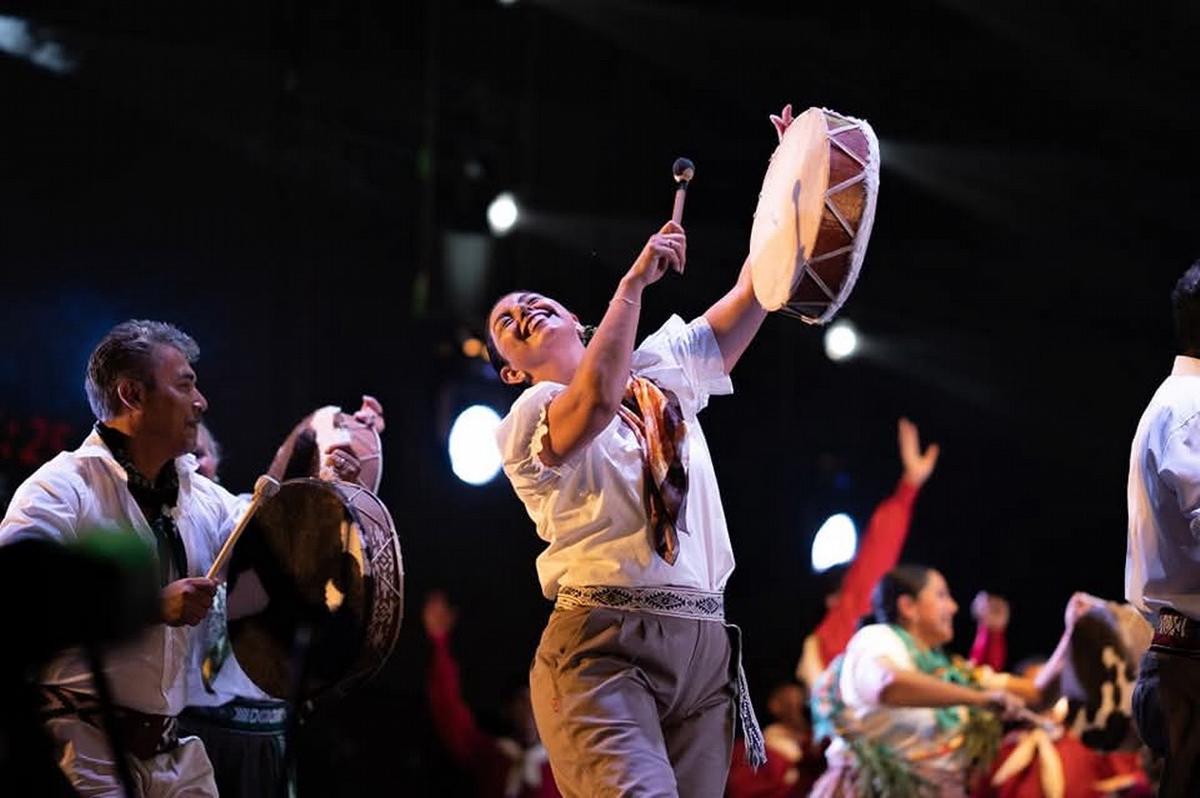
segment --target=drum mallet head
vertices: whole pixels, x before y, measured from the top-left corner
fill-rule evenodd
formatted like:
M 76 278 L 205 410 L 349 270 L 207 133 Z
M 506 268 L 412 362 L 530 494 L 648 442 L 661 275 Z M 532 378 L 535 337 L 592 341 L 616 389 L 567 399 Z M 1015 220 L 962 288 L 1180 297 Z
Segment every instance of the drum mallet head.
M 273 496 L 280 490 L 280 483 L 271 476 L 264 474 L 259 477 L 255 483 L 253 492 L 255 496 L 260 496 L 265 499 Z
M 677 182 L 685 183 L 689 182 L 693 179 L 695 171 L 694 163 L 689 158 L 681 157 L 676 159 L 673 165 L 673 173 L 674 177 Z
M 689 158 L 681 157 L 676 159 L 672 167 L 673 175 L 677 185 L 672 216 L 672 221 L 681 226 L 683 209 L 686 192 L 690 182 L 694 178 L 695 170 L 694 164 Z

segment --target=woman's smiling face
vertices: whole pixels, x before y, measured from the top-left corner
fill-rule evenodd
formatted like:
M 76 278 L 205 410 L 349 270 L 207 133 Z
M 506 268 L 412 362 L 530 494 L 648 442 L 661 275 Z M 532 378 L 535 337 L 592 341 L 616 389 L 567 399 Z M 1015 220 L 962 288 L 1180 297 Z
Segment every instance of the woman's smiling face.
M 517 383 L 536 380 L 536 374 L 560 362 L 574 362 L 583 346 L 579 336 L 580 325 L 576 317 L 557 301 L 533 292 L 519 292 L 506 295 L 497 302 L 489 315 L 488 332 L 497 350 L 508 364 L 502 371 L 502 377 L 506 382 Z

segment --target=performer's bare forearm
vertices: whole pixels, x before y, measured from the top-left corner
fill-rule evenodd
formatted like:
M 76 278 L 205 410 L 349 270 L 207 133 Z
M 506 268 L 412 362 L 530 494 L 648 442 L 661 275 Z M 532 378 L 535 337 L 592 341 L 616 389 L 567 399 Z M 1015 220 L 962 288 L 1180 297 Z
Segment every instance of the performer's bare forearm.
M 987 703 L 987 696 L 980 691 L 948 682 L 920 672 L 895 669 L 892 681 L 882 690 L 880 697 L 884 703 L 891 706 L 934 707 L 956 706 L 960 705 L 979 706 Z
M 713 331 L 721 351 L 726 373 L 730 373 L 759 330 L 767 314 L 754 295 L 748 261 L 743 265 L 734 287 L 706 311 L 704 315 Z
M 549 431 L 546 437 L 549 445 L 544 458 L 552 463 L 564 460 L 574 451 L 587 444 L 609 424 L 618 411 L 630 377 L 630 366 L 640 314 L 640 303 L 643 290 L 661 278 L 669 268 L 682 274 L 686 259 L 686 238 L 681 228 L 670 222 L 652 236 L 620 283 L 598 328 L 565 390 L 553 399 L 548 408 Z
M 643 286 L 626 276 L 620 283 L 600 324 L 590 342 L 573 379 L 561 398 L 566 402 L 584 404 L 603 426 L 616 414 L 629 379 L 631 355 L 635 345 Z

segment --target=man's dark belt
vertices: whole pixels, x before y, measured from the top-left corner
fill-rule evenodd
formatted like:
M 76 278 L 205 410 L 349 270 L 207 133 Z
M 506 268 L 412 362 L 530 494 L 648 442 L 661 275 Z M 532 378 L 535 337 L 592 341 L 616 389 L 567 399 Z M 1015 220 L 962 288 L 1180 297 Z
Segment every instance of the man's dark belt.
M 176 717 L 144 713 L 124 707 L 113 707 L 117 731 L 126 750 L 138 759 L 148 759 L 176 748 L 179 743 Z M 43 685 L 41 689 L 42 703 L 39 714 L 43 720 L 66 717 L 76 717 L 92 726 L 103 728 L 100 705 L 94 696 Z
M 1159 610 L 1158 622 L 1150 649 L 1169 653 L 1200 657 L 1200 623 L 1188 617 L 1169 609 Z
M 194 706 L 186 708 L 180 716 L 185 722 L 198 721 L 237 731 L 257 733 L 281 733 L 286 731 L 288 715 L 286 702 L 271 700 L 256 700 L 237 697 L 223 705 L 207 707 Z

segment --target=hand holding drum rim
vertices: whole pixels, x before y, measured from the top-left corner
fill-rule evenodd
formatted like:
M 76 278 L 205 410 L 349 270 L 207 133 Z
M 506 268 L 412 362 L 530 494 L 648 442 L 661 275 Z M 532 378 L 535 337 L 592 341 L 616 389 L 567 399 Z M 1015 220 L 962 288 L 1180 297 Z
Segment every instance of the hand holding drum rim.
M 1105 601 L 1083 591 L 1077 591 L 1069 598 L 1064 614 L 1064 624 L 1067 629 L 1073 629 L 1077 621 L 1093 609 L 1105 607 Z
M 361 471 L 361 462 L 355 454 L 351 443 L 346 442 L 333 445 L 326 452 L 323 464 L 332 468 L 338 479 L 347 482 L 356 482 Z
M 769 114 L 769 119 L 776 131 L 779 139 L 781 142 L 787 128 L 794 120 L 792 105 L 789 102 L 782 110 L 779 115 Z

